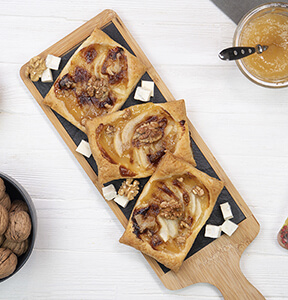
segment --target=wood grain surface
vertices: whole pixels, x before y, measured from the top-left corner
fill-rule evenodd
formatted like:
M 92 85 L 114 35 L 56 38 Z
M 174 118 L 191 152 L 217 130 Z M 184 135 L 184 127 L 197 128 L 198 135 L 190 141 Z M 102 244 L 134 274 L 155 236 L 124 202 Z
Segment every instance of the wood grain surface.
M 7 45 L 1 49 L 0 90 L 0 170 L 13 176 L 24 185 L 33 198 L 38 213 L 39 229 L 35 250 L 30 260 L 18 274 L 1 285 L 0 299 L 148 299 L 221 299 L 221 293 L 210 284 L 198 284 L 176 291 L 167 290 L 139 253 L 118 243 L 118 239 L 124 230 L 71 152 L 19 78 L 19 69 L 25 62 L 62 38 L 108 7 L 116 10 L 175 98 L 185 98 L 189 118 L 242 196 L 261 225 L 261 230 L 258 236 L 243 254 L 240 265 L 243 272 L 250 282 L 259 289 L 266 299 L 286 299 L 286 293 L 283 289 L 288 280 L 286 272 L 288 260 L 285 250 L 277 246 L 276 235 L 286 217 L 287 189 L 286 185 L 288 140 L 284 133 L 288 130 L 287 111 L 287 90 L 269 90 L 254 85 L 241 75 L 234 64 L 220 62 L 216 56 L 220 50 L 231 45 L 235 25 L 209 1 L 194 2 L 150 1 L 143 3 L 109 1 L 104 3 L 85 1 L 84 8 L 74 1 L 29 1 L 25 4 L 19 1 L 1 1 L 1 36 Z M 248 244 L 238 245 L 238 250 L 226 249 L 238 258 Z M 217 257 L 218 251 L 211 253 L 210 260 L 197 267 L 202 268 Z M 245 281 L 237 266 L 232 272 Z M 223 294 L 229 289 L 214 281 Z M 220 272 L 224 265 L 228 261 L 221 261 Z M 226 282 L 229 286 L 229 275 L 225 274 Z

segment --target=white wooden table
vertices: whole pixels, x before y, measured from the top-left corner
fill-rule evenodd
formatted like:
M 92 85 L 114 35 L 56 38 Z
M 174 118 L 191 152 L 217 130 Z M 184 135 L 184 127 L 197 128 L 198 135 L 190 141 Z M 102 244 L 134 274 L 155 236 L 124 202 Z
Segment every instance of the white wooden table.
M 210 299 L 222 299 L 221 293 L 209 284 L 198 284 L 176 291 L 167 290 L 139 252 L 117 242 L 124 230 L 120 224 L 25 86 L 20 79 L 19 70 L 24 63 L 105 9 L 110 8 L 117 12 L 175 97 L 185 99 L 189 118 L 244 199 L 261 225 L 260 233 L 242 256 L 241 267 L 248 280 L 268 299 L 287 299 L 288 265 L 288 252 L 278 246 L 276 239 L 277 232 L 288 215 L 288 89 L 266 89 L 253 84 L 242 75 L 234 63 L 220 61 L 217 56 L 220 50 L 231 45 L 235 24 L 208 0 L 197 1 L 185 0 L 181 1 L 165 0 L 128 1 L 62 0 L 41 1 L 31 0 L 0 0 L 0 170 L 15 178 L 27 189 L 33 199 L 37 210 L 39 227 L 35 250 L 21 271 L 0 285 L 0 299 L 145 299 L 157 300 Z

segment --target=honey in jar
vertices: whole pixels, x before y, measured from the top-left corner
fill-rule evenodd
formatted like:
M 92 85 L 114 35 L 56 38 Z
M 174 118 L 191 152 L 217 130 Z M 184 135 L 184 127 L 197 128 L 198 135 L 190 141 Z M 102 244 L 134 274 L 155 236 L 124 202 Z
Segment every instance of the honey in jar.
M 242 20 L 242 24 L 239 23 L 235 35 L 239 35 L 236 38 L 237 46 L 245 46 L 254 47 L 258 44 L 268 46 L 268 49 L 260 54 L 256 53 L 242 59 L 238 65 L 244 74 L 249 77 L 254 77 L 255 82 L 265 85 L 265 81 L 272 86 L 275 84 L 288 84 L 288 7 L 286 4 L 278 3 L 272 3 L 255 9 L 256 12 L 252 13 L 247 17 Z

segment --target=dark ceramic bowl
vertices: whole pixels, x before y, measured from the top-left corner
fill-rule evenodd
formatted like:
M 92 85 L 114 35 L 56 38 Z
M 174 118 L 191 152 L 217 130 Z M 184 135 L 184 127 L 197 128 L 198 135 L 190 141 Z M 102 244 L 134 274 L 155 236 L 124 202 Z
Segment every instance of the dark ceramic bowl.
M 29 209 L 29 213 L 31 218 L 32 226 L 31 234 L 29 238 L 30 242 L 28 249 L 24 254 L 18 257 L 18 263 L 16 268 L 14 272 L 9 276 L 0 280 L 0 283 L 6 280 L 12 276 L 20 270 L 29 258 L 33 250 L 35 242 L 36 236 L 37 226 L 37 222 L 36 211 L 33 203 L 31 198 L 24 188 L 14 179 L 7 175 L 0 172 L 0 178 L 2 178 L 4 182 L 6 187 L 6 191 L 10 197 L 11 201 L 16 200 L 21 200 L 25 201 Z

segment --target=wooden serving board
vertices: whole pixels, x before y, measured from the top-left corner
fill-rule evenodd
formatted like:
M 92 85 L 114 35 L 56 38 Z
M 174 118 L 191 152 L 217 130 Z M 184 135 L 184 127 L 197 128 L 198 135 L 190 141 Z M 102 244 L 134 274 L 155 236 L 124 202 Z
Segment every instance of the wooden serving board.
M 241 254 L 258 234 L 260 227 L 257 221 L 251 212 L 198 133 L 189 120 L 189 127 L 193 149 L 198 168 L 197 156 L 203 163 L 202 168 L 224 182 L 225 190 L 220 198 L 229 198 L 238 215 L 236 222 L 240 226 L 231 237 L 224 235 L 215 240 L 203 241 L 203 233 L 198 239 L 197 246 L 187 257 L 178 273 L 166 269 L 153 259 L 144 255 L 148 262 L 166 287 L 173 290 L 179 289 L 198 282 L 209 282 L 218 288 L 226 299 L 265 299 L 259 291 L 249 283 L 241 271 L 239 266 Z M 131 35 L 117 14 L 111 10 L 106 10 L 101 13 L 74 31 L 55 44 L 38 55 L 45 58 L 49 54 L 62 57 L 61 64 L 65 64 L 73 51 L 91 34 L 95 27 L 105 30 L 111 30 L 116 34 L 123 46 L 135 54 L 147 67 L 147 72 L 145 76 L 154 81 L 156 89 L 155 99 L 159 96 L 159 102 L 168 101 L 175 101 L 175 99 L 163 82 L 145 55 Z M 47 91 L 43 91 L 40 83 L 34 83 L 24 75 L 27 63 L 20 69 L 20 75 L 25 84 L 57 130 L 98 190 L 102 194 L 102 185 L 98 183 L 97 172 L 97 167 L 93 161 L 88 159 L 76 152 L 77 144 L 83 137 L 84 133 L 80 133 L 63 119 L 47 106 L 43 104 L 43 97 Z M 128 211 L 122 209 L 114 201 L 106 201 L 123 226 L 126 227 L 133 205 Z M 219 214 L 219 208 L 215 208 L 211 216 Z M 61 70 L 54 76 L 59 74 Z

